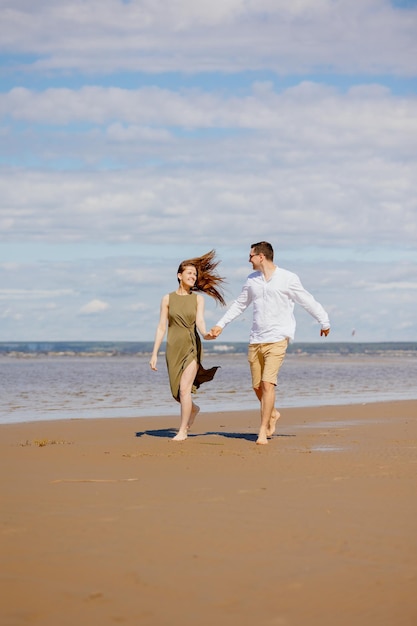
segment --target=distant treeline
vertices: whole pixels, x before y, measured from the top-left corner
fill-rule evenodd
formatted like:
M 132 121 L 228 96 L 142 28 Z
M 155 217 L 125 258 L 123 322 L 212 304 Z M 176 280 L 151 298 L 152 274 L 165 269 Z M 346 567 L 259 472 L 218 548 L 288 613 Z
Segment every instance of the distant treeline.
M 146 354 L 152 352 L 153 342 L 103 341 L 88 342 L 84 341 L 27 341 L 25 342 L 0 342 L 0 355 L 16 356 L 21 355 L 73 355 L 114 356 Z M 319 342 L 294 342 L 289 345 L 288 352 L 296 354 L 378 354 L 390 352 L 398 352 L 417 353 L 417 342 L 370 342 L 366 343 L 352 342 L 332 342 L 327 340 Z M 216 342 L 204 342 L 204 349 L 206 353 L 218 353 L 231 354 L 247 352 L 247 342 L 225 342 L 217 340 Z M 165 345 L 161 344 L 161 352 L 165 350 Z

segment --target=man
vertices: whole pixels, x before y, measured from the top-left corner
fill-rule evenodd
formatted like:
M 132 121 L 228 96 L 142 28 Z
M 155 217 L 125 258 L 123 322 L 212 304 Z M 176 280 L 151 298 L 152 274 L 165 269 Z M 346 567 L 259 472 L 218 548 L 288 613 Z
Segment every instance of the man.
M 295 303 L 299 304 L 321 324 L 320 336 L 327 336 L 330 331 L 329 317 L 325 310 L 303 286 L 297 275 L 275 265 L 273 248 L 270 243 L 264 241 L 252 245 L 249 256 L 254 272 L 249 275 L 238 298 L 234 301 L 225 314 L 211 330 L 209 334 L 211 339 L 218 337 L 225 326 L 238 317 L 249 305 L 253 304 L 253 319 L 249 343 L 248 356 L 251 372 L 253 388 L 260 402 L 261 422 L 257 443 L 263 445 L 268 443 L 268 437 L 272 437 L 280 415 L 275 406 L 275 391 L 279 370 L 284 359 L 289 341 L 294 338 L 296 324 L 293 312 Z

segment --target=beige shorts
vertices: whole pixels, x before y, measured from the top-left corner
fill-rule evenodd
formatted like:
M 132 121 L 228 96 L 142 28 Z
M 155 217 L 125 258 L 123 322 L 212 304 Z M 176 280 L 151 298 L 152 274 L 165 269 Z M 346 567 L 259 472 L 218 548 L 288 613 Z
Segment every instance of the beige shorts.
M 248 351 L 248 361 L 250 365 L 252 380 L 252 385 L 254 389 L 258 389 L 262 381 L 271 383 L 276 385 L 279 371 L 284 359 L 288 345 L 288 338 L 278 342 L 258 344 L 250 344 Z

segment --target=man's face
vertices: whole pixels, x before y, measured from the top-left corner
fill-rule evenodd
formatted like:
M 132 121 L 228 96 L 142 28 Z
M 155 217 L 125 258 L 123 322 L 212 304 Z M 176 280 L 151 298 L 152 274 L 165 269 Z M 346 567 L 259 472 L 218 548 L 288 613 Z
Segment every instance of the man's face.
M 254 270 L 259 270 L 260 266 L 261 259 L 261 255 L 254 252 L 255 251 L 251 248 L 249 255 L 249 262 L 251 263 Z

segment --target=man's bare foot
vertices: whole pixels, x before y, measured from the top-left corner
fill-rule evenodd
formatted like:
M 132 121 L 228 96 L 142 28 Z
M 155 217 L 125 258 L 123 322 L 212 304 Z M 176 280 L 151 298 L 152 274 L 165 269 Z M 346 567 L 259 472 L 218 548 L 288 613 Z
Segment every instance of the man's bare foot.
M 172 438 L 172 441 L 184 441 L 187 437 L 187 432 L 183 433 L 184 432 L 179 431 L 176 436 Z
M 188 430 L 190 429 L 194 422 L 196 417 L 200 410 L 200 407 L 197 405 L 193 404 L 193 410 L 192 410 L 190 418 L 188 422 L 187 429 Z
M 256 442 L 256 444 L 260 445 L 264 445 L 268 444 L 267 435 L 265 430 L 263 429 L 265 428 L 261 428 L 260 432 L 259 430 L 258 438 Z
M 274 408 L 273 412 L 272 412 L 267 431 L 267 437 L 272 437 L 275 432 L 277 422 L 280 417 L 280 413 Z

